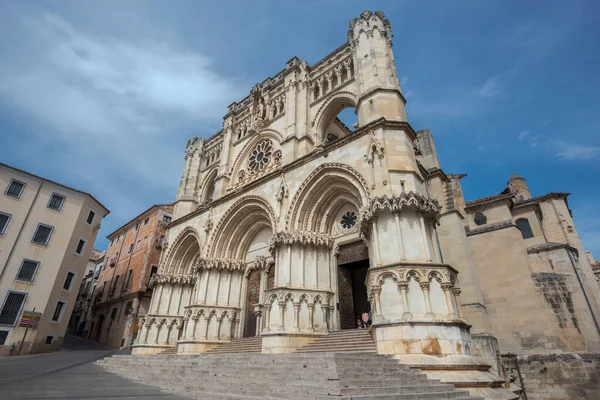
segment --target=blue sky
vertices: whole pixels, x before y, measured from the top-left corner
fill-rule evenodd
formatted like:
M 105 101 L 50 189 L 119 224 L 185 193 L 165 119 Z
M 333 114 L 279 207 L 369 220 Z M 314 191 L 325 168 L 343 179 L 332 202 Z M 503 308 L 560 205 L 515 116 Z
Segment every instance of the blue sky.
M 152 204 L 173 201 L 181 175 L 185 142 L 192 136 L 210 136 L 219 129 L 228 104 L 244 97 L 255 83 L 277 73 L 293 55 L 314 63 L 345 42 L 349 21 L 366 8 L 384 11 L 392 24 L 398 74 L 406 97 L 409 122 L 416 130 L 427 126 L 434 135 L 443 169 L 449 173 L 468 173 L 462 184 L 467 200 L 501 192 L 511 172 L 525 176 L 534 196 L 553 191 L 571 192 L 570 205 L 585 246 L 600 257 L 600 209 L 597 205 L 600 192 L 600 103 L 597 92 L 600 87 L 600 3 L 593 1 L 387 1 L 321 1 L 317 2 L 247 1 L 202 2 L 198 1 L 53 1 L 19 2 L 0 0 L 0 136 L 3 162 L 93 193 L 112 211 L 103 224 L 95 247 L 106 248 L 104 236 Z

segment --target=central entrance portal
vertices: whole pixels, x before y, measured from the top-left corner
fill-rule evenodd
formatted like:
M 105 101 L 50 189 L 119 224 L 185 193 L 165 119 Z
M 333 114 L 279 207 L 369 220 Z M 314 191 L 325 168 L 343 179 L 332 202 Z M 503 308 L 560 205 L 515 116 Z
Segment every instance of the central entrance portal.
M 369 266 L 368 251 L 362 242 L 358 242 L 342 246 L 338 258 L 338 307 L 340 322 L 340 329 L 355 329 L 360 326 L 359 322 L 363 313 L 369 313 L 370 309 L 365 282 Z
M 354 329 L 360 327 L 359 322 L 363 313 L 370 313 L 370 307 L 367 296 L 365 281 L 369 264 L 369 260 L 364 260 L 338 266 L 338 281 L 339 299 L 340 329 Z

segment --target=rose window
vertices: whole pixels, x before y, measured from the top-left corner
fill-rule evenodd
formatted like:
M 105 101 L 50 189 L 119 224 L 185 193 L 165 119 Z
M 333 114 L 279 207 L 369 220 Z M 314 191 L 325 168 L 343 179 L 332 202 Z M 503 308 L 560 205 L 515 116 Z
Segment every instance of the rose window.
M 272 157 L 273 152 L 273 148 L 272 144 L 270 140 L 264 140 L 257 144 L 256 148 L 251 153 L 248 164 L 248 168 L 251 173 L 257 173 L 263 170 L 269 163 Z
M 347 211 L 347 212 L 343 214 L 341 218 L 340 223 L 342 227 L 343 228 L 347 230 L 351 229 L 356 225 L 357 217 L 356 213 L 353 211 Z

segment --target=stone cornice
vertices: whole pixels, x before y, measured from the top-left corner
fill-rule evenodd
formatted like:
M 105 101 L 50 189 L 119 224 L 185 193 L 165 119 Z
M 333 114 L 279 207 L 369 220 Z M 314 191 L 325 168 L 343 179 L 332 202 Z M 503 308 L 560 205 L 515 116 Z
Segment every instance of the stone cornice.
M 472 229 L 465 227 L 467 237 L 468 236 L 472 236 L 491 232 L 499 230 L 513 227 L 518 229 L 516 225 L 511 221 L 504 221 L 499 223 L 489 224 L 486 226 L 478 228 Z
M 206 206 L 193 211 L 171 222 L 166 228 L 169 229 L 189 220 L 206 211 L 210 208 L 215 207 L 257 187 L 274 178 L 278 178 L 283 173 L 287 173 L 322 156 L 326 156 L 331 151 L 341 147 L 350 142 L 365 135 L 369 134 L 370 130 L 382 127 L 388 127 L 402 129 L 410 135 L 416 138 L 416 133 L 407 121 L 391 121 L 383 117 L 363 126 L 354 131 L 352 134 L 328 144 L 327 146 L 315 148 L 313 151 L 299 158 L 294 161 L 268 173 L 242 187 L 228 193 L 227 194 L 212 201 Z
M 572 251 L 578 254 L 578 250 L 568 244 L 562 243 L 549 242 L 543 244 L 532 246 L 527 248 L 527 253 L 532 254 L 544 252 L 551 251 L 559 249 L 563 249 Z

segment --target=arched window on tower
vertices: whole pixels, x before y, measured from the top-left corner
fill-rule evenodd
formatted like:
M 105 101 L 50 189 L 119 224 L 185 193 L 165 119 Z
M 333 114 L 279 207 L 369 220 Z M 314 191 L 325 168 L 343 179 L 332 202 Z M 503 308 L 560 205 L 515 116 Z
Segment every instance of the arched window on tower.
M 526 239 L 534 237 L 529 221 L 525 218 L 520 218 L 515 221 L 518 228 L 521 232 L 523 239 Z

